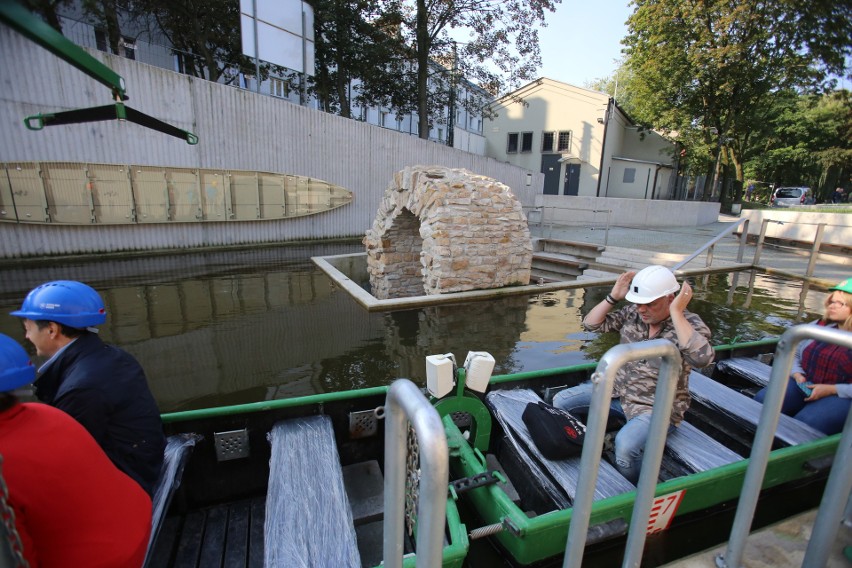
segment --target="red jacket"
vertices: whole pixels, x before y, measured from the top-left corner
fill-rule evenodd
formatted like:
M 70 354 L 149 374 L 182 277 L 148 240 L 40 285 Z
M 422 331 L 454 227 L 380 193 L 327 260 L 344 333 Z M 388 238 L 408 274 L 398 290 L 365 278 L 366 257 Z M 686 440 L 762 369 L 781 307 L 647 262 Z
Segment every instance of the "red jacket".
M 152 503 L 149 497 L 139 485 L 115 466 L 83 426 L 62 411 L 43 404 L 25 402 L 0 413 L 0 453 L 3 457 L 2 474 L 8 487 L 10 503 L 15 512 L 17 529 L 21 537 L 25 556 L 31 567 L 66 567 L 111 568 L 140 567 L 144 561 L 151 528 Z

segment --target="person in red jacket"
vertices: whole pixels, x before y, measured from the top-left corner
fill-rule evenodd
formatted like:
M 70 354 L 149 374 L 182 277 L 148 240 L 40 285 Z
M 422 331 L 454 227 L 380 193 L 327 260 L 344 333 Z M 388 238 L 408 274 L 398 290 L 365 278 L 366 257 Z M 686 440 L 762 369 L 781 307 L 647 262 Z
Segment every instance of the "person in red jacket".
M 8 490 L 6 503 L 14 513 L 16 530 L 10 536 L 13 556 L 23 557 L 32 568 L 83 566 L 90 568 L 120 568 L 141 567 L 144 561 L 151 529 L 152 502 L 149 496 L 135 481 L 116 467 L 85 428 L 63 411 L 41 403 L 20 403 L 15 391 L 35 380 L 35 370 L 23 348 L 10 338 L 0 333 L 0 474 Z

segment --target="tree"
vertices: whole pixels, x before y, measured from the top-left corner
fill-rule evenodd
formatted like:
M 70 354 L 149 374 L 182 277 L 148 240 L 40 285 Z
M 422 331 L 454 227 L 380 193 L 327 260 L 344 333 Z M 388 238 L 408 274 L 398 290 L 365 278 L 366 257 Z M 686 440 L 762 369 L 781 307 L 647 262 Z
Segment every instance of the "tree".
M 766 118 L 773 94 L 786 89 L 817 89 L 830 87 L 829 75 L 846 73 L 845 58 L 852 54 L 852 8 L 845 2 L 790 0 L 739 3 L 716 0 L 685 2 L 678 0 L 635 0 L 636 9 L 628 21 L 628 35 L 624 40 L 627 65 L 633 73 L 632 95 L 639 104 L 633 111 L 637 119 L 661 129 L 676 131 L 686 139 L 699 142 L 698 147 L 710 151 L 705 167 L 713 172 L 704 195 L 710 195 L 710 180 L 718 180 L 723 166 L 728 164 L 735 169 L 738 185 L 743 184 L 742 159 L 752 143 L 751 133 Z M 731 198 L 723 191 L 720 197 L 723 202 Z
M 240 24 L 240 3 L 235 0 L 136 0 L 131 11 L 138 21 L 152 21 L 156 28 L 152 33 L 160 32 L 166 37 L 179 56 L 182 71 L 190 75 L 214 81 L 223 80 L 226 84 L 232 82 L 238 75 L 237 71 L 252 75 L 256 72 L 254 59 L 242 55 Z M 269 64 L 261 64 L 259 81 L 266 77 L 270 71 L 281 69 Z
M 62 29 L 58 13 L 64 7 L 70 4 L 71 0 L 25 0 L 26 7 L 32 12 L 40 16 L 49 25 L 57 31 L 61 33 Z
M 767 121 L 764 128 L 755 132 L 755 143 L 745 166 L 745 172 L 750 178 L 768 180 L 778 185 L 807 185 L 815 188 L 817 200 L 827 201 L 836 186 L 852 172 L 852 106 L 849 91 L 843 90 L 820 95 L 806 94 L 802 95 L 792 92 L 779 93 L 773 98 L 772 115 Z
M 381 6 L 377 0 L 317 0 L 314 4 L 314 13 L 316 45 L 316 73 L 311 83 L 311 89 L 317 97 L 322 109 L 349 117 L 352 102 L 392 106 L 402 112 L 409 109 L 412 98 L 411 81 L 405 81 L 406 65 L 411 51 L 403 42 L 399 34 L 400 14 L 395 6 Z M 353 97 L 349 90 L 354 78 L 359 82 Z
M 457 74 L 480 86 L 493 96 L 522 82 L 532 80 L 541 61 L 536 25 L 546 25 L 544 17 L 546 10 L 552 12 L 561 0 L 528 0 L 524 2 L 504 2 L 497 0 L 415 0 L 414 6 L 403 6 L 397 11 L 403 16 L 401 28 L 403 39 L 414 48 L 415 59 L 412 67 L 416 74 L 416 108 L 420 118 L 418 134 L 422 138 L 427 139 L 435 112 L 449 96 L 455 76 L 447 70 L 455 69 Z M 450 30 L 467 30 L 469 42 L 459 42 L 450 37 Z M 480 101 L 473 100 L 466 103 L 472 106 L 481 105 Z M 399 0 L 389 0 L 393 6 L 399 5 Z

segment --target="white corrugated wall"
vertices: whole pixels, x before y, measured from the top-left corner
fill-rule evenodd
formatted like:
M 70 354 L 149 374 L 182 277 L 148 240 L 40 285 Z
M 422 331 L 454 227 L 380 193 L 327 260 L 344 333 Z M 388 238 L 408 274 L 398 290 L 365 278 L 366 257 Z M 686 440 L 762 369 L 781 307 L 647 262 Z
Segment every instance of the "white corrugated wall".
M 531 206 L 542 188 L 543 175 L 491 159 L 356 121 L 297 106 L 276 98 L 202 80 L 95 51 L 91 53 L 125 78 L 130 107 L 198 135 L 200 142 L 195 146 L 135 124 L 114 121 L 50 127 L 34 133 L 23 126 L 23 116 L 111 103 L 109 89 L 5 26 L 0 26 L 0 90 L 0 161 L 61 161 L 267 171 L 312 177 L 347 188 L 355 193 L 352 204 L 328 212 L 301 218 L 271 221 L 244 221 L 125 226 L 28 225 L 0 222 L 0 258 L 274 242 L 362 235 L 371 224 L 382 195 L 396 171 L 411 165 L 439 165 L 462 168 L 497 179 L 510 187 L 523 205 Z

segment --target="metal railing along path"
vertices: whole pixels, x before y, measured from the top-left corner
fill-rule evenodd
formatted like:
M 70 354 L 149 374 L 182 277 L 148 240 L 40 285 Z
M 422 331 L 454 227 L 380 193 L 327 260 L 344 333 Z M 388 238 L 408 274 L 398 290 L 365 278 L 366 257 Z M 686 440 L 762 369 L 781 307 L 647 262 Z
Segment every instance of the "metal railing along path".
M 740 568 L 742 559 L 765 474 L 797 345 L 804 340 L 811 339 L 852 349 L 852 333 L 808 324 L 791 327 L 781 337 L 778 344 L 764 401 L 729 541 L 725 553 L 716 557 L 717 568 Z M 825 566 L 832 543 L 835 539 L 843 513 L 843 509 L 852 490 L 852 409 L 850 409 L 815 523 L 814 528 L 802 565 L 808 567 Z
M 741 226 L 743 226 L 739 246 L 737 257 L 737 262 L 741 264 L 747 242 L 749 221 L 748 219 L 742 219 L 726 228 L 716 236 L 700 247 L 690 255 L 672 267 L 673 272 L 685 266 L 706 250 L 707 254 L 705 267 L 709 267 L 712 265 L 714 246 L 725 237 L 735 231 Z
M 383 555 L 385 568 L 401 568 L 403 563 L 403 549 L 407 443 L 407 422 L 411 423 L 417 438 L 420 455 L 420 486 L 417 510 L 417 545 L 416 568 L 437 567 L 441 565 L 444 535 L 449 468 L 447 439 L 441 419 L 437 411 L 414 383 L 407 379 L 397 379 L 389 388 L 385 405 L 386 418 L 385 443 L 384 519 L 383 527 L 384 535 Z
M 641 468 L 623 563 L 623 567 L 638 567 L 641 561 L 646 535 L 646 529 L 650 514 L 663 455 L 677 382 L 682 363 L 681 354 L 673 343 L 662 338 L 650 341 L 619 345 L 609 350 L 600 361 L 592 378 L 593 387 L 585 440 L 581 457 L 581 476 L 579 480 L 567 540 L 563 568 L 581 567 L 586 542 L 598 471 L 600 464 L 603 444 L 615 376 L 618 370 L 630 361 L 655 357 L 663 357 L 655 395 L 649 433 Z

